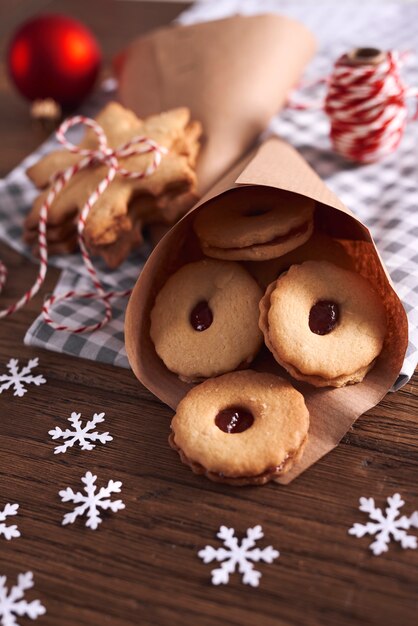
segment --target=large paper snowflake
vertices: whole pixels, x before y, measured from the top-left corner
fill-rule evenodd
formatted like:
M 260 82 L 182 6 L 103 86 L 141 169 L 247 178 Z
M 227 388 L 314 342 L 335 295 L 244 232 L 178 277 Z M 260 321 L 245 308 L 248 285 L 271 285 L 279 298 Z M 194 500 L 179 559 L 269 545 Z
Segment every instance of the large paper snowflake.
M 86 422 L 83 428 L 80 413 L 72 412 L 71 417 L 67 419 L 72 424 L 73 429 L 68 428 L 63 431 L 59 426 L 49 431 L 49 433 L 54 440 L 60 438 L 65 440 L 63 444 L 55 447 L 54 454 L 65 453 L 67 449 L 72 447 L 77 441 L 82 450 L 91 450 L 95 448 L 96 442 L 104 443 L 112 441 L 113 437 L 107 432 L 101 433 L 92 430 L 96 425 L 104 421 L 105 413 L 94 414 L 92 419 Z
M 239 545 L 234 529 L 221 526 L 216 536 L 223 541 L 224 547 L 216 549 L 211 546 L 207 546 L 198 552 L 198 556 L 207 564 L 215 560 L 221 562 L 221 566 L 211 571 L 213 585 L 226 584 L 229 582 L 229 576 L 235 571 L 238 565 L 238 571 L 243 575 L 242 582 L 257 588 L 259 584 L 259 580 L 262 574 L 254 569 L 253 563 L 262 561 L 270 563 L 279 556 L 279 552 L 270 546 L 263 549 L 254 547 L 257 541 L 264 536 L 261 525 L 247 529 L 245 537 Z
M 379 555 L 388 550 L 388 545 L 392 538 L 401 544 L 402 548 L 417 549 L 417 538 L 405 532 L 412 527 L 418 528 L 418 511 L 413 512 L 410 517 L 405 516 L 399 517 L 399 510 L 405 503 L 401 498 L 400 494 L 396 493 L 391 497 L 387 497 L 387 507 L 384 514 L 380 508 L 376 507 L 374 499 L 361 497 L 359 509 L 364 512 L 369 514 L 369 518 L 374 521 L 366 524 L 355 523 L 349 530 L 349 534 L 360 538 L 367 534 L 371 535 L 375 535 L 375 540 L 369 546 L 374 555 Z
M 46 613 L 46 609 L 38 599 L 31 602 L 24 600 L 25 591 L 33 587 L 33 575 L 31 571 L 18 575 L 17 584 L 9 590 L 6 586 L 7 581 L 6 576 L 0 576 L 0 624 L 3 626 L 19 626 L 15 616 L 25 616 L 34 619 Z
M 4 508 L 2 512 L 0 512 L 0 535 L 4 536 L 6 540 L 11 540 L 9 539 L 20 537 L 20 533 L 16 525 L 12 525 L 8 526 L 4 523 L 8 517 L 17 515 L 19 507 L 19 504 L 13 504 L 7 503 Z
M 38 366 L 39 358 L 35 358 L 29 360 L 27 365 L 20 370 L 18 368 L 18 359 L 10 359 L 7 365 L 10 374 L 4 374 L 0 375 L 0 387 L 0 394 L 12 387 L 14 387 L 14 396 L 22 397 L 27 391 L 24 384 L 34 384 L 37 386 L 46 383 L 46 379 L 41 375 L 33 376 L 30 372 L 32 369 Z
M 122 484 L 120 481 L 109 480 L 107 487 L 102 487 L 96 492 L 97 487 L 96 484 L 97 477 L 88 471 L 81 480 L 84 484 L 85 495 L 80 492 L 75 493 L 71 488 L 59 491 L 59 495 L 64 503 L 70 501 L 76 504 L 81 503 L 71 513 L 67 513 L 63 518 L 62 525 L 74 523 L 77 517 L 86 514 L 87 520 L 85 525 L 91 529 L 95 530 L 102 521 L 100 514 L 100 509 L 105 510 L 109 509 L 114 512 L 125 508 L 125 504 L 120 500 L 111 501 L 110 496 L 114 493 L 120 493 Z

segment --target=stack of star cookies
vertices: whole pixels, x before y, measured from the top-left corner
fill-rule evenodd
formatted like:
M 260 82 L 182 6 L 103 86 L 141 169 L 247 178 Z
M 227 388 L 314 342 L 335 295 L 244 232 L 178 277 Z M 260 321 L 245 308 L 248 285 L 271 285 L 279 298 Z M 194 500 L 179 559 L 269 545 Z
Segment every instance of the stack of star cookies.
M 172 224 L 188 211 L 197 199 L 195 165 L 199 150 L 200 122 L 190 120 L 190 111 L 186 108 L 177 108 L 142 120 L 116 102 L 111 102 L 94 118 L 103 130 L 110 148 L 116 149 L 138 136 L 143 136 L 166 148 L 168 152 L 162 156 L 161 163 L 151 175 L 137 179 L 130 179 L 117 175 L 92 208 L 87 219 L 84 234 L 87 246 L 91 253 L 102 256 L 110 268 L 115 268 L 127 257 L 131 250 L 142 242 L 144 227 L 155 224 Z M 63 254 L 73 252 L 77 247 L 77 222 L 81 211 L 87 199 L 105 177 L 109 168 L 105 165 L 96 163 L 76 173 L 56 198 L 49 211 L 47 225 L 47 239 L 49 254 Z M 25 221 L 24 238 L 37 251 L 39 211 L 46 198 L 54 176 L 82 159 L 81 155 L 63 149 L 49 153 L 27 171 L 27 175 L 41 191 Z M 122 168 L 133 172 L 143 172 L 152 163 L 152 154 L 136 154 L 118 159 Z M 97 137 L 89 128 L 80 144 L 81 148 L 96 150 L 98 146 Z

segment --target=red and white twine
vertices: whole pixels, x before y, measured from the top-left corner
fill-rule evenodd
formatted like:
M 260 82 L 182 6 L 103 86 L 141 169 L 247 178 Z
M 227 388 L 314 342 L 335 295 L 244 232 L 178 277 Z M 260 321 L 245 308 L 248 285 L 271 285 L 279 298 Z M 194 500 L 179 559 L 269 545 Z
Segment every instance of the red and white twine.
M 399 70 L 406 56 L 393 50 L 383 54 L 380 62 L 355 64 L 351 63 L 345 54 L 337 60 L 330 76 L 318 80 L 310 85 L 325 83 L 327 87 L 326 97 L 320 104 L 316 103 L 289 101 L 289 107 L 301 110 L 322 107 L 329 117 L 331 126 L 330 137 L 335 150 L 344 157 L 357 162 L 366 163 L 377 161 L 396 150 L 403 135 L 408 117 L 407 98 L 418 97 L 418 88 L 408 87 L 403 81 Z M 418 108 L 411 119 L 418 119 Z
M 54 176 L 51 187 L 40 210 L 38 229 L 38 239 L 40 262 L 38 274 L 34 284 L 17 302 L 0 312 L 0 319 L 10 315 L 24 306 L 35 296 L 44 281 L 48 267 L 47 224 L 49 209 L 59 193 L 76 173 L 95 164 L 100 163 L 108 167 L 107 174 L 87 200 L 80 214 L 78 222 L 78 240 L 84 264 L 94 286 L 94 291 L 82 293 L 72 290 L 56 296 L 52 295 L 45 300 L 42 311 L 44 320 L 56 330 L 68 331 L 74 333 L 90 332 L 100 329 L 112 319 L 112 309 L 110 303 L 111 299 L 129 296 L 132 290 L 105 292 L 92 262 L 84 240 L 84 230 L 87 218 L 91 209 L 110 184 L 117 174 L 130 179 L 140 179 L 151 175 L 159 165 L 163 154 L 167 154 L 167 149 L 145 136 L 137 136 L 116 149 L 109 148 L 106 136 L 102 128 L 95 120 L 82 116 L 75 116 L 63 122 L 56 134 L 58 140 L 66 149 L 83 157 L 79 162 Z M 100 321 L 91 325 L 71 326 L 58 323 L 51 318 L 51 309 L 53 305 L 72 298 L 102 301 L 104 308 L 104 315 Z M 65 137 L 66 131 L 78 124 L 83 124 L 92 129 L 98 140 L 99 147 L 95 150 L 83 149 L 69 142 Z M 152 153 L 152 162 L 141 172 L 134 172 L 121 167 L 119 159 L 138 154 Z M 8 271 L 0 260 L 0 292 L 4 285 Z

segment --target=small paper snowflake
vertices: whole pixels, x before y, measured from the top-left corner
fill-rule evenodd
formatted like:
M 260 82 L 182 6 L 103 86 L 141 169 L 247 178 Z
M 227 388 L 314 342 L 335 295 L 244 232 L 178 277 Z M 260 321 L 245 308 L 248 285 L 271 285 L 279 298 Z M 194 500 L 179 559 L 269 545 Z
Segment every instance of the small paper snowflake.
M 24 600 L 25 591 L 33 587 L 33 575 L 31 571 L 18 575 L 17 584 L 9 590 L 6 586 L 7 579 L 6 576 L 0 576 L 0 624 L 3 626 L 19 626 L 15 616 L 28 617 L 33 620 L 47 612 L 45 608 L 38 599 L 31 602 Z
M 405 516 L 399 517 L 399 510 L 405 503 L 401 498 L 400 494 L 396 493 L 391 497 L 387 497 L 387 507 L 384 515 L 381 509 L 376 507 L 374 499 L 370 498 L 361 497 L 359 509 L 364 512 L 369 514 L 369 518 L 375 521 L 364 524 L 356 523 L 349 529 L 348 533 L 360 538 L 367 534 L 371 535 L 375 535 L 375 541 L 371 543 L 369 547 L 375 556 L 387 551 L 392 536 L 395 541 L 399 542 L 404 549 L 408 548 L 417 549 L 417 537 L 406 534 L 406 530 L 412 527 L 418 528 L 418 511 L 413 512 L 410 517 Z
M 78 516 L 87 515 L 87 520 L 85 525 L 93 530 L 97 529 L 98 525 L 102 522 L 100 515 L 100 509 L 105 510 L 110 509 L 113 513 L 125 508 L 125 504 L 120 500 L 111 501 L 110 496 L 114 493 L 120 493 L 122 484 L 120 481 L 109 480 L 107 487 L 102 487 L 96 493 L 96 484 L 97 477 L 88 471 L 81 479 L 85 486 L 84 490 L 86 495 L 80 492 L 75 493 L 71 488 L 59 491 L 59 495 L 64 503 L 70 501 L 76 504 L 81 503 L 74 511 L 65 515 L 61 525 L 66 525 L 74 522 Z
M 4 523 L 7 517 L 14 516 L 18 514 L 19 504 L 13 504 L 7 503 L 4 508 L 2 512 L 0 512 L 0 535 L 4 536 L 6 540 L 11 540 L 9 539 L 20 537 L 20 533 L 16 525 L 12 525 L 8 526 Z
M 100 433 L 92 430 L 96 425 L 104 421 L 105 413 L 94 414 L 92 419 L 86 422 L 84 428 L 80 419 L 81 414 L 73 412 L 68 420 L 72 425 L 74 429 L 68 429 L 62 430 L 59 426 L 49 431 L 49 435 L 51 435 L 54 440 L 60 438 L 66 440 L 63 445 L 55 447 L 54 454 L 64 453 L 77 442 L 82 450 L 91 450 L 95 448 L 95 442 L 105 443 L 113 440 L 113 437 L 109 435 L 109 432 Z
M 198 556 L 206 563 L 214 561 L 222 562 L 220 567 L 211 571 L 213 585 L 228 584 L 230 575 L 234 572 L 238 565 L 238 571 L 243 575 L 242 582 L 257 588 L 259 584 L 259 580 L 262 574 L 254 569 L 253 562 L 258 562 L 262 561 L 270 563 L 279 556 L 279 552 L 270 546 L 263 549 L 255 548 L 256 541 L 260 539 L 264 536 L 261 525 L 247 529 L 246 536 L 239 545 L 234 529 L 221 526 L 216 536 L 222 540 L 225 547 L 216 549 L 211 546 L 207 546 L 198 552 Z
M 0 375 L 0 387 L 0 394 L 12 387 L 14 387 L 14 396 L 22 397 L 27 391 L 23 383 L 30 384 L 34 384 L 37 386 L 46 383 L 46 379 L 41 375 L 33 376 L 30 372 L 32 369 L 38 366 L 39 358 L 35 358 L 29 360 L 27 365 L 19 371 L 18 366 L 18 359 L 10 359 L 7 365 L 10 374 L 4 374 Z

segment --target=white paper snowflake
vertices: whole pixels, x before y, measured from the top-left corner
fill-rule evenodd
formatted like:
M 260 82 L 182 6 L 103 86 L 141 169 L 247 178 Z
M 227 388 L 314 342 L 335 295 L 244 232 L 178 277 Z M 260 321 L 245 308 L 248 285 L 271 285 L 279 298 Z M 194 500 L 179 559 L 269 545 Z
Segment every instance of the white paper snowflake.
M 33 376 L 30 372 L 32 369 L 38 366 L 39 358 L 35 358 L 29 360 L 27 365 L 19 371 L 18 366 L 18 359 L 10 359 L 7 365 L 10 374 L 4 374 L 0 375 L 0 387 L 0 394 L 12 387 L 14 387 L 14 396 L 22 397 L 27 391 L 24 384 L 34 384 L 37 386 L 46 383 L 46 379 L 41 375 Z
M 17 584 L 9 590 L 6 586 L 7 579 L 6 576 L 0 576 L 0 624 L 3 626 L 19 626 L 15 616 L 25 616 L 34 619 L 46 613 L 46 609 L 38 599 L 31 602 L 24 600 L 25 591 L 33 587 L 33 575 L 31 571 L 18 575 Z
M 375 556 L 387 551 L 392 536 L 395 541 L 399 542 L 404 549 L 409 548 L 416 549 L 418 544 L 416 536 L 408 535 L 405 531 L 412 527 L 418 528 L 418 511 L 413 512 L 410 517 L 405 516 L 399 517 L 399 510 L 405 503 L 398 492 L 391 497 L 387 497 L 387 507 L 384 514 L 380 508 L 376 507 L 374 499 L 370 498 L 361 497 L 359 509 L 364 512 L 369 514 L 369 518 L 375 521 L 364 524 L 356 523 L 349 529 L 348 533 L 360 538 L 367 534 L 371 535 L 375 535 L 375 541 L 371 543 L 369 547 Z
M 63 445 L 55 447 L 54 454 L 64 453 L 77 442 L 82 450 L 91 450 L 95 448 L 95 442 L 105 443 L 113 440 L 113 437 L 109 435 L 109 432 L 100 433 L 92 430 L 96 425 L 104 421 L 105 413 L 94 414 L 92 419 L 86 422 L 83 428 L 80 413 L 72 412 L 71 417 L 67 419 L 72 424 L 73 429 L 68 428 L 63 431 L 59 426 L 49 431 L 49 435 L 51 435 L 54 440 L 60 438 L 66 440 Z
M 257 588 L 259 584 L 259 580 L 262 574 L 254 569 L 253 562 L 258 562 L 262 561 L 270 563 L 279 556 L 279 552 L 270 546 L 263 549 L 255 548 L 256 541 L 260 539 L 264 536 L 261 525 L 247 529 L 246 536 L 239 545 L 234 529 L 221 526 L 216 536 L 222 540 L 225 547 L 216 549 L 211 546 L 207 546 L 198 552 L 198 556 L 207 564 L 215 560 L 222 563 L 220 567 L 211 571 L 213 585 L 228 584 L 230 575 L 234 572 L 238 565 L 238 571 L 243 575 L 242 582 Z
M 13 504 L 7 503 L 4 508 L 2 512 L 0 512 L 0 535 L 4 536 L 6 540 L 11 540 L 9 539 L 20 537 L 20 533 L 16 525 L 12 525 L 8 526 L 4 523 L 8 517 L 17 515 L 19 507 L 19 504 Z
M 110 509 L 113 513 L 125 508 L 125 504 L 120 500 L 111 501 L 110 496 L 114 493 L 120 493 L 122 484 L 120 481 L 109 480 L 107 487 L 102 487 L 96 492 L 96 482 L 97 476 L 88 471 L 81 479 L 85 486 L 84 489 L 86 495 L 80 492 L 75 493 L 71 488 L 59 491 L 59 495 L 64 503 L 70 501 L 76 504 L 81 503 L 74 511 L 65 515 L 61 525 L 66 525 L 74 522 L 78 516 L 87 515 L 86 526 L 95 530 L 102 521 L 100 514 L 100 509 L 105 510 Z

